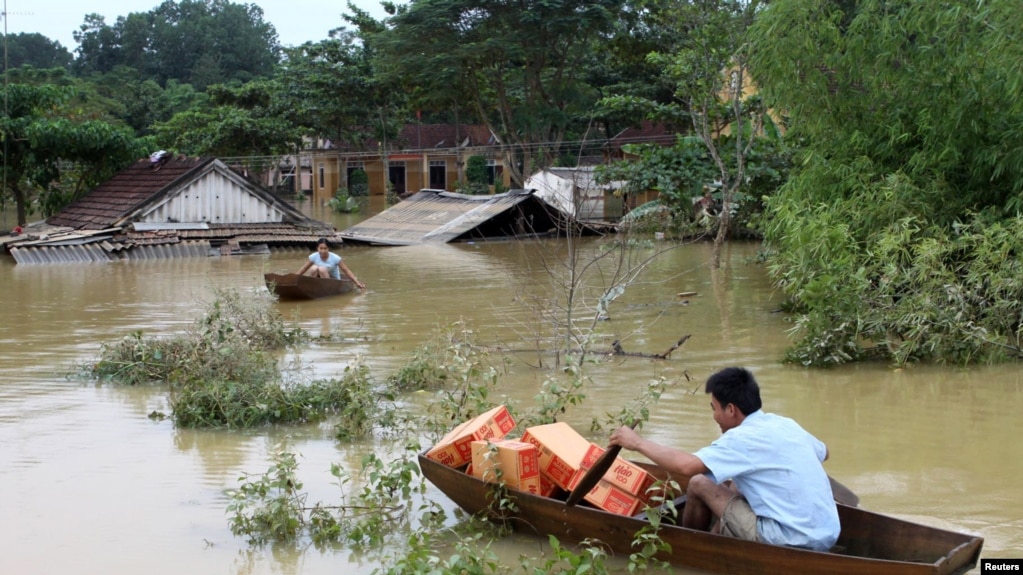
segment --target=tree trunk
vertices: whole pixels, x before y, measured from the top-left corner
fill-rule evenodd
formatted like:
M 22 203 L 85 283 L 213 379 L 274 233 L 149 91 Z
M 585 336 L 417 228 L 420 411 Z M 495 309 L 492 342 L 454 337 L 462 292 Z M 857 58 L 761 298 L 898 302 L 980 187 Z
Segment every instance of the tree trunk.
M 18 185 L 14 184 L 9 187 L 13 193 L 16 205 L 17 217 L 17 225 L 23 227 L 27 224 L 27 203 L 25 195 Z

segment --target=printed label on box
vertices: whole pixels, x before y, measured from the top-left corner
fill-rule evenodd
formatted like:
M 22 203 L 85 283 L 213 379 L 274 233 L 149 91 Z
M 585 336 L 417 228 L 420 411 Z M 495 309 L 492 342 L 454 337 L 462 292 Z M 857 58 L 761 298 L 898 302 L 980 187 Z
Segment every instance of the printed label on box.
M 624 492 L 602 478 L 593 489 L 583 498 L 597 507 L 612 513 L 631 516 L 636 514 L 643 507 L 643 501 L 635 495 Z
M 624 491 L 636 495 L 643 496 L 651 485 L 655 482 L 655 478 L 642 468 L 618 457 L 602 478 Z M 592 443 L 584 458 L 579 473 L 580 477 L 572 481 L 573 487 L 581 478 L 597 461 L 607 450 L 598 445 Z
M 523 435 L 522 440 L 530 442 L 539 449 L 539 464 L 540 472 L 561 488 L 568 489 L 575 475 L 579 469 L 590 443 L 580 435 L 566 423 L 559 423 L 536 426 L 527 429 Z
M 472 467 L 474 476 L 489 482 L 503 482 L 508 488 L 535 494 L 540 494 L 541 485 L 536 447 L 532 444 L 513 440 L 497 440 L 493 441 L 475 440 L 472 444 Z
M 460 467 L 472 459 L 471 445 L 472 441 L 482 439 L 498 439 L 502 438 L 515 427 L 515 422 L 506 407 L 502 405 L 494 408 L 489 411 L 459 425 L 446 435 L 432 448 L 426 453 L 427 457 L 450 467 Z

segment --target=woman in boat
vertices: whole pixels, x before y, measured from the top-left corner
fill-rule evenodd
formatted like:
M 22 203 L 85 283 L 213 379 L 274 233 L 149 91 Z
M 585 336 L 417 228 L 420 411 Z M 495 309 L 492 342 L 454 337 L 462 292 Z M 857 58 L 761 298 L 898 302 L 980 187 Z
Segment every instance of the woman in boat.
M 610 443 L 641 453 L 673 474 L 690 477 L 682 520 L 683 526 L 766 543 L 826 551 L 834 545 L 839 535 L 840 525 L 829 479 L 821 464 L 829 457 L 827 447 L 791 419 L 762 411 L 759 387 L 752 374 L 744 368 L 732 367 L 717 372 L 708 379 L 705 390 L 710 395 L 713 417 L 723 434 L 710 445 L 692 453 L 661 445 L 644 438 L 626 425 L 612 433 Z
M 352 273 L 344 263 L 341 257 L 331 252 L 326 238 L 319 238 L 317 244 L 317 252 L 310 254 L 307 260 L 296 274 L 301 275 L 308 273 L 314 277 L 330 278 L 340 280 L 342 271 L 360 290 L 365 289 L 365 285 Z

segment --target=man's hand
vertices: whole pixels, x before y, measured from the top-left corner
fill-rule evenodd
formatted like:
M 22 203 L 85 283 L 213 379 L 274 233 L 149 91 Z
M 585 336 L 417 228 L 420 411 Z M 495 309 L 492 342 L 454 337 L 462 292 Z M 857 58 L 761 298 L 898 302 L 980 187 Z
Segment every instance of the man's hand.
M 642 438 L 635 430 L 628 426 L 622 426 L 612 433 L 609 442 L 610 445 L 619 445 L 627 450 L 638 451 L 638 445 L 642 442 Z

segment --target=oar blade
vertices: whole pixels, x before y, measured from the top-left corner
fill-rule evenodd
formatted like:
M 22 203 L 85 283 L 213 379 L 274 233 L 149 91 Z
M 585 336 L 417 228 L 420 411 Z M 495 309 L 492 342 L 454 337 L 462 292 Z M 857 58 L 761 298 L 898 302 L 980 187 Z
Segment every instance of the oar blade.
M 610 468 L 621 449 L 621 446 L 615 445 L 606 450 L 596 462 L 587 471 L 576 486 L 572 490 L 566 500 L 566 506 L 571 507 L 577 503 L 596 486 L 600 479 Z
M 839 503 L 854 507 L 858 506 L 860 500 L 858 496 L 848 488 L 833 478 L 829 476 L 834 500 Z

